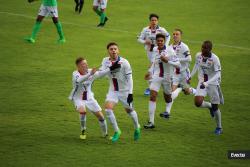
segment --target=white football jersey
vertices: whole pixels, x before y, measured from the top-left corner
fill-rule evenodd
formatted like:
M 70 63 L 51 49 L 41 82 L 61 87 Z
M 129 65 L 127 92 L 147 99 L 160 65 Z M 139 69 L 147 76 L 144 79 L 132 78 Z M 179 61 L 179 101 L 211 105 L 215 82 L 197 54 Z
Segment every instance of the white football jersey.
M 109 79 L 110 83 L 109 90 L 112 91 L 128 91 L 132 88 L 129 88 L 128 83 L 128 75 L 132 75 L 132 70 L 130 65 L 128 61 L 125 59 L 119 56 L 117 62 L 118 60 L 120 65 L 121 63 L 121 68 L 108 72 L 107 75 Z M 101 68 L 99 70 L 101 71 L 105 70 L 111 66 L 112 66 L 112 63 L 115 63 L 111 61 L 109 57 L 107 57 L 103 59 Z
M 149 71 L 151 72 L 152 76 L 153 79 L 157 79 L 162 78 L 166 79 L 167 81 L 171 81 L 173 74 L 175 66 L 178 67 L 180 67 L 180 63 L 172 47 L 168 46 L 167 47 L 165 46 L 163 50 L 159 50 L 158 47 L 154 47 L 153 52 L 153 56 L 154 60 Z M 165 56 L 169 59 L 168 63 L 163 62 L 160 58 L 161 56 Z
M 70 100 L 77 99 L 87 100 L 94 99 L 94 95 L 91 89 L 92 87 L 93 79 L 91 79 L 90 75 L 91 69 L 88 69 L 88 73 L 84 75 L 80 74 L 80 72 L 78 71 L 74 71 L 72 75 L 72 82 L 73 88 L 69 97 Z M 81 82 L 78 81 L 83 77 L 87 77 L 87 79 L 85 81 Z
M 162 34 L 166 35 L 166 41 L 165 45 L 168 46 L 169 44 L 170 39 L 170 35 L 166 30 L 165 28 L 158 26 L 157 25 L 156 29 L 152 29 L 150 28 L 152 27 L 148 26 L 144 28 L 143 29 L 140 34 L 138 38 L 138 41 L 143 44 L 144 44 L 146 50 L 148 51 L 152 51 L 153 47 L 156 46 L 156 35 L 161 33 Z M 153 44 L 152 46 L 146 45 L 145 44 L 145 40 L 151 40 Z
M 205 82 L 210 79 L 215 75 L 217 71 L 221 71 L 221 66 L 219 58 L 213 53 L 212 53 L 210 58 L 204 59 L 201 53 L 202 52 L 200 52 L 196 54 L 196 64 L 198 68 L 198 74 L 199 82 Z M 219 85 L 221 81 L 221 75 L 216 81 L 209 83 L 212 85 Z
M 189 67 L 191 60 L 191 56 L 189 48 L 185 43 L 181 42 L 180 43 L 176 45 L 172 44 L 170 45 L 173 49 L 175 51 L 176 55 L 178 58 L 181 64 L 181 67 L 176 69 L 176 73 L 185 71 L 189 69 Z

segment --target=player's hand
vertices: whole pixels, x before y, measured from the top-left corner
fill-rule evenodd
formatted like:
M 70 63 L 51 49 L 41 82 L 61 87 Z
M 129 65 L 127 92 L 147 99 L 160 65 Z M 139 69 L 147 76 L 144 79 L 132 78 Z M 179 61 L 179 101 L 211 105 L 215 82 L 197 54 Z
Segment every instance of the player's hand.
M 130 105 L 133 101 L 133 94 L 128 94 L 127 101 L 128 104 Z
M 93 68 L 90 73 L 92 75 L 94 75 L 96 73 L 97 69 L 95 68 Z
M 119 64 L 119 61 L 116 61 L 113 65 L 109 67 L 111 72 L 112 70 L 113 72 L 113 70 L 121 68 L 121 64 Z
M 201 83 L 200 88 L 200 89 L 204 89 L 209 85 L 205 82 L 202 82 L 204 83 Z
M 35 1 L 36 0 L 28 0 L 29 3 L 31 3 Z
M 146 39 L 145 42 L 146 45 L 151 45 L 152 43 L 152 41 L 148 39 Z
M 151 74 L 149 72 L 145 75 L 144 79 L 146 80 L 150 80 L 151 78 Z
M 166 56 L 162 55 L 161 55 L 160 59 L 162 59 L 160 60 L 166 63 L 168 63 L 168 59 L 169 60 Z

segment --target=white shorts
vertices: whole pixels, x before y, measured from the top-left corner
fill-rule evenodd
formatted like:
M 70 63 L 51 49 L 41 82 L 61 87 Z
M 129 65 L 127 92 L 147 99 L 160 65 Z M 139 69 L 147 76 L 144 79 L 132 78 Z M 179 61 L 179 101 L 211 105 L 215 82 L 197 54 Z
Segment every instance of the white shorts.
M 45 16 L 58 17 L 58 13 L 57 6 L 44 6 L 43 3 L 40 7 L 38 15 L 43 16 Z
M 185 89 L 185 88 L 189 88 L 190 86 L 188 82 L 187 82 L 190 77 L 190 73 L 188 69 L 184 71 L 183 71 L 178 74 L 174 73 L 173 78 L 173 85 L 181 85 L 181 87 Z
M 106 103 L 107 101 L 117 103 L 120 101 L 124 107 L 125 108 L 129 109 L 133 109 L 133 105 L 131 102 L 130 106 L 127 102 L 127 98 L 129 93 L 127 91 L 125 92 L 119 92 L 110 90 L 107 95 L 106 98 Z
M 159 92 L 161 86 L 162 86 L 164 93 L 168 95 L 171 95 L 172 89 L 171 84 L 172 83 L 164 79 L 153 79 L 151 82 L 150 86 L 150 90 L 155 90 L 153 91 Z
M 92 112 L 98 112 L 102 110 L 98 103 L 95 99 L 85 100 L 87 101 L 80 99 L 73 99 L 73 100 L 75 107 L 77 110 L 81 107 L 83 107 L 85 110 L 86 108 Z
M 94 0 L 93 2 L 93 6 L 97 6 L 101 8 L 102 9 L 106 9 L 107 5 L 107 1 L 109 0 Z M 98 3 L 98 1 L 99 1 L 99 2 Z
M 195 95 L 196 96 L 201 96 L 206 97 L 208 95 L 210 98 L 210 102 L 213 104 L 224 104 L 224 100 L 223 95 L 221 89 L 219 85 L 208 85 L 206 88 L 202 89 L 200 87 L 201 84 L 199 83 L 197 87 L 197 91 Z

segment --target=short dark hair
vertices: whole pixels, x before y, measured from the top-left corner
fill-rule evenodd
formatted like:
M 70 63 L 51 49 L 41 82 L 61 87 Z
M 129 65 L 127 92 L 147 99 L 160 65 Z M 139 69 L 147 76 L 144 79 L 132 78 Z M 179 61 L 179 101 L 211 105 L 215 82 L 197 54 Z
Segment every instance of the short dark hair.
M 182 36 L 183 32 L 181 29 L 177 28 L 175 28 L 174 31 L 179 31 Z
M 203 45 L 206 45 L 210 50 L 211 51 L 213 46 L 212 42 L 209 40 L 207 40 L 203 42 Z
M 109 47 L 114 45 L 117 46 L 118 46 L 118 44 L 114 42 L 111 42 L 107 44 L 107 49 L 109 49 Z
M 166 35 L 159 33 L 161 34 L 157 34 L 156 36 L 156 39 L 160 38 L 164 38 L 162 39 L 166 40 Z
M 75 63 L 77 66 L 80 62 L 86 60 L 82 57 L 78 57 L 75 61 Z
M 152 17 L 157 17 L 155 18 L 159 19 L 159 16 L 156 14 L 152 13 L 149 15 L 149 19 L 150 21 Z

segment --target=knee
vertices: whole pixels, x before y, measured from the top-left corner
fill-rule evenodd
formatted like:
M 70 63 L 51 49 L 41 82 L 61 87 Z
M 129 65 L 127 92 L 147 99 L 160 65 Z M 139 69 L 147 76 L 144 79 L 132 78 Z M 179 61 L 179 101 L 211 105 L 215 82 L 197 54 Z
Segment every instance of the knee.
M 168 103 L 172 102 L 172 98 L 171 95 L 165 94 L 164 93 L 164 98 L 166 103 Z
M 53 17 L 52 19 L 54 23 L 54 24 L 58 23 L 58 18 L 57 17 Z
M 194 101 L 196 107 L 200 107 L 201 106 L 203 101 L 195 99 L 195 103 Z
M 190 89 L 185 89 L 184 92 L 185 95 L 189 95 L 190 93 Z
M 150 95 L 150 101 L 155 102 L 157 97 L 155 96 L 157 95 Z
M 217 111 L 218 109 L 218 104 L 212 104 L 212 109 L 213 111 Z

